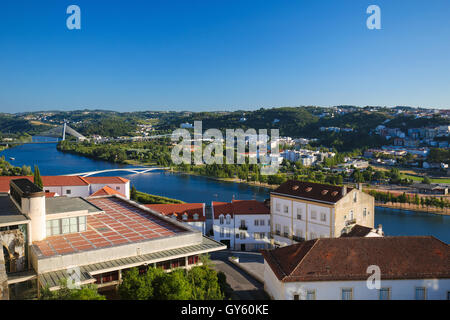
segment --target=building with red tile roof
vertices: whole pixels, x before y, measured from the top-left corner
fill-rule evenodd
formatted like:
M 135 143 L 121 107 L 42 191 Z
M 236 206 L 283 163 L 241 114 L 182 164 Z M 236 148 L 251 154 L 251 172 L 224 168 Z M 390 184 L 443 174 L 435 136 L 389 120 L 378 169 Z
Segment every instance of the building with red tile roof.
M 363 300 L 394 299 L 447 299 L 450 288 L 450 248 L 447 244 L 431 236 L 410 236 L 406 237 L 354 237 L 319 239 L 312 240 L 272 250 L 263 251 L 265 267 L 264 279 L 266 290 L 272 298 L 289 300 L 296 299 L 359 299 Z M 373 273 L 373 269 L 379 271 L 380 286 L 376 288 L 368 285 L 368 279 Z
M 339 237 L 349 231 L 356 224 L 370 229 L 374 229 L 375 202 L 372 196 L 362 191 L 361 183 L 355 188 L 344 186 L 339 186 L 301 181 L 291 180 L 282 184 L 270 194 L 271 228 L 272 239 L 275 246 L 283 246 L 317 238 L 328 238 Z
M 214 251 L 225 249 L 224 245 L 206 237 L 202 233 L 188 225 L 116 194 L 112 195 L 92 196 L 88 198 L 76 197 L 46 197 L 47 193 L 32 183 L 28 178 L 11 180 L 10 193 L 1 193 L 0 228 L 0 240 L 6 234 L 9 238 L 13 234 L 17 237 L 7 249 L 19 254 L 8 256 L 6 275 L 9 281 L 16 283 L 37 279 L 40 287 L 48 287 L 52 290 L 60 289 L 61 280 L 72 279 L 70 270 L 78 270 L 79 284 L 96 283 L 100 289 L 118 286 L 122 271 L 135 267 L 144 272 L 150 267 L 161 267 L 165 270 L 180 267 L 189 268 L 200 263 L 199 255 Z M 17 271 L 27 271 L 26 277 L 17 277 Z M 107 193 L 116 191 L 106 186 L 103 190 Z M 25 250 L 17 245 L 28 246 Z
M 213 230 L 215 240 L 219 241 L 236 250 L 249 251 L 265 249 L 270 247 L 270 208 L 263 202 L 252 200 L 234 200 L 230 203 L 226 202 L 212 202 Z
M 106 186 L 116 191 L 129 199 L 130 197 L 130 184 L 129 180 L 121 177 L 92 177 L 70 176 L 41 176 L 45 192 L 55 193 L 61 196 L 76 197 L 88 197 Z M 9 184 L 11 180 L 22 178 L 27 179 L 33 182 L 33 176 L 0 176 L 0 192 L 9 192 Z
M 184 203 L 182 204 L 146 204 L 145 206 L 150 209 L 158 212 L 162 214 L 186 223 L 202 232 L 205 235 L 205 224 L 206 220 L 205 211 L 205 203 Z
M 101 189 L 100 189 L 92 194 L 90 197 L 102 196 L 109 195 L 119 195 L 123 197 L 125 197 L 124 195 L 117 191 L 113 189 L 108 186 L 106 186 Z

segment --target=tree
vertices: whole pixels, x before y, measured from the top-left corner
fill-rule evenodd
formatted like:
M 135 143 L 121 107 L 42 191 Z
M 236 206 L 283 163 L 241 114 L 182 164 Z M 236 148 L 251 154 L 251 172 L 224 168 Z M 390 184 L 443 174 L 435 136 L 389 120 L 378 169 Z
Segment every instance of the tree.
M 39 299 L 42 300 L 106 300 L 105 296 L 98 293 L 96 285 L 92 284 L 82 286 L 79 288 L 70 289 L 67 285 L 67 281 L 62 280 L 61 283 L 61 288 L 56 291 L 50 291 L 48 287 L 44 288 Z
M 43 184 L 42 179 L 40 175 L 39 169 L 37 165 L 35 165 L 34 170 L 34 184 L 35 184 L 40 188 L 42 189 L 43 188 Z
M 130 195 L 132 200 L 136 200 L 137 195 L 137 191 L 134 185 L 132 185 Z
M 431 179 L 427 176 L 425 176 L 422 182 L 424 184 L 431 184 Z

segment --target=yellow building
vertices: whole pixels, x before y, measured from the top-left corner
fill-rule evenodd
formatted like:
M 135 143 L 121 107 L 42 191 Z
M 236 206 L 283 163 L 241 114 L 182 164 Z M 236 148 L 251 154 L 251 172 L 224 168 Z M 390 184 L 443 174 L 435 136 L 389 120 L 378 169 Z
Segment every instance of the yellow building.
M 374 198 L 362 191 L 361 185 L 355 188 L 337 186 L 290 180 L 284 183 L 270 194 L 271 218 L 271 230 L 273 245 L 278 246 L 288 245 L 307 240 L 319 238 L 331 238 L 338 237 L 347 232 L 356 224 L 374 229 Z

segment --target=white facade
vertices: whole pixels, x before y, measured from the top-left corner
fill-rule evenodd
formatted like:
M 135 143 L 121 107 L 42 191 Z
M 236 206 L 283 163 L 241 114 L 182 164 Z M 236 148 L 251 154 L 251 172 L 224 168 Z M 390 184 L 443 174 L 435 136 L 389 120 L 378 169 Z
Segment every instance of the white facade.
M 128 181 L 123 183 L 117 184 L 111 183 L 93 184 L 93 183 L 88 186 L 90 191 L 89 195 L 93 194 L 99 190 L 106 186 L 108 186 L 114 190 L 121 193 L 123 195 L 128 199 L 130 199 L 130 182 Z
M 83 185 L 81 186 L 44 186 L 43 188 L 45 192 L 53 192 L 59 194 L 60 196 L 77 197 L 87 197 L 91 194 L 89 185 Z
M 391 300 L 415 300 L 423 297 L 427 300 L 445 300 L 449 298 L 450 292 L 450 279 L 424 279 L 390 280 L 381 280 L 381 290 L 367 288 L 366 280 L 356 281 L 327 281 L 305 282 L 280 282 L 265 260 L 264 278 L 265 289 L 270 296 L 276 300 L 292 300 L 296 299 L 301 300 L 313 299 L 320 300 L 342 300 L 343 296 L 350 297 L 355 300 L 379 300 L 382 298 L 387 298 Z
M 213 223 L 214 239 L 220 242 L 229 244 L 230 249 L 247 251 L 265 249 L 270 248 L 270 214 L 250 214 L 246 215 L 242 214 L 235 214 L 232 218 L 231 214 L 219 215 L 219 219 L 214 219 Z

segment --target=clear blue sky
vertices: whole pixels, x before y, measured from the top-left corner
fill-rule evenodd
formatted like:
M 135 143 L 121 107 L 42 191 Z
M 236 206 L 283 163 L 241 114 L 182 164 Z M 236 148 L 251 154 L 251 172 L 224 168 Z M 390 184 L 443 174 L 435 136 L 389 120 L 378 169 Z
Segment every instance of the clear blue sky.
M 211 110 L 252 109 L 262 107 L 309 105 L 403 105 L 450 108 L 450 0 L 340 0 L 292 0 L 205 0 L 115 1 L 53 0 L 1 0 L 0 5 L 0 112 L 13 112 L 56 109 L 102 108 L 122 111 L 141 110 Z M 381 6 L 382 30 L 367 30 L 366 25 L 366 8 L 372 4 Z M 68 30 L 66 26 L 66 7 L 75 3 L 81 7 L 81 30 Z

